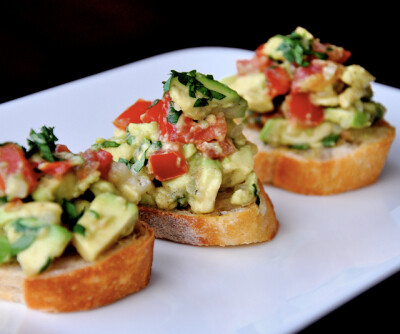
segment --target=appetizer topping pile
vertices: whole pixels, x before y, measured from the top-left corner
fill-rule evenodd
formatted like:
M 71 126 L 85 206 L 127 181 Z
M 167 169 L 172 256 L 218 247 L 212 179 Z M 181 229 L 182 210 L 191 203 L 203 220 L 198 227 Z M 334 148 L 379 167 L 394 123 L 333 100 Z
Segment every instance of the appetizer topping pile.
M 216 80 L 210 75 L 204 75 L 194 70 L 189 72 L 171 71 L 170 77 L 164 84 L 163 97 L 154 101 L 138 100 L 113 121 L 116 128 L 114 135 L 111 139 L 98 139 L 94 147 L 98 147 L 111 153 L 114 160 L 124 163 L 135 176 L 140 187 L 140 203 L 162 209 L 187 208 L 196 213 L 208 213 L 213 211 L 220 192 L 228 193 L 231 205 L 245 206 L 258 201 L 259 190 L 256 176 L 253 170 L 254 165 L 253 156 L 256 152 L 256 147 L 247 141 L 242 132 L 242 125 L 238 125 L 235 119 L 243 118 L 247 107 L 247 102 L 234 91 Z
M 370 127 L 384 116 L 385 108 L 380 104 L 372 101 L 371 82 L 376 79 L 360 65 L 343 65 L 352 54 L 343 48 L 329 43 L 322 43 L 304 28 L 299 27 L 288 36 L 278 35 L 274 36 L 256 49 L 253 59 L 237 60 L 237 75 L 226 78 L 224 82 L 246 99 L 249 106 L 247 121 L 248 125 L 262 129 L 260 136 L 261 140 L 273 146 L 287 146 L 297 149 L 303 149 L 335 146 L 342 142 L 355 140 L 357 130 Z
M 125 164 L 113 162 L 111 154 L 101 149 L 89 149 L 80 154 L 74 154 L 64 145 L 56 144 L 57 139 L 52 128 L 43 126 L 40 132 L 31 131 L 28 141 L 28 149 L 11 142 L 0 144 L 0 264 L 18 261 L 26 275 L 30 276 L 38 274 L 46 270 L 55 258 L 60 257 L 72 244 L 85 260 L 94 261 L 106 250 L 113 246 L 117 240 L 132 233 L 138 217 L 136 181 Z

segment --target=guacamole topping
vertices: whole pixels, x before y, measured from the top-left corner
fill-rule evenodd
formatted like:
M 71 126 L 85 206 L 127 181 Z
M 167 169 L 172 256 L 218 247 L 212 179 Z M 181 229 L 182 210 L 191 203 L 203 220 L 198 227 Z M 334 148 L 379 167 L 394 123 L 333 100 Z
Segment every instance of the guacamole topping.
M 112 154 L 114 160 L 125 164 L 141 185 L 140 204 L 168 210 L 177 209 L 186 209 L 196 213 L 211 213 L 221 192 L 231 192 L 231 205 L 244 206 L 257 201 L 259 187 L 253 170 L 254 164 L 253 156 L 256 152 L 255 145 L 247 141 L 242 132 L 242 125 L 237 120 L 244 117 L 248 102 L 229 87 L 215 80 L 212 76 L 199 73 L 195 70 L 188 72 L 179 72 L 172 70 L 168 79 L 164 83 L 163 97 L 152 101 L 139 99 L 114 120 L 116 129 L 112 138 L 107 139 L 99 138 L 94 146 Z
M 54 133 L 54 128 L 43 126 L 38 133 L 31 129 L 27 148 L 12 142 L 7 142 L 0 145 L 0 264 L 18 262 L 27 276 L 38 275 L 47 269 L 55 259 L 61 256 L 69 249 L 75 249 L 86 261 L 94 261 L 105 251 L 111 247 L 120 239 L 132 233 L 138 218 L 138 210 L 137 205 L 140 199 L 137 188 L 137 180 L 131 174 L 125 164 L 114 162 L 110 153 L 100 148 L 90 149 L 75 155 L 65 145 L 57 144 L 58 139 Z
M 289 35 L 276 35 L 257 48 L 252 59 L 237 60 L 237 74 L 224 79 L 223 82 L 235 90 L 248 101 L 247 122 L 248 126 L 261 129 L 260 138 L 264 143 L 275 146 L 284 146 L 295 149 L 333 147 L 349 140 L 352 131 L 371 127 L 382 118 L 386 110 L 384 106 L 372 100 L 373 95 L 371 84 L 376 78 L 361 66 L 355 64 L 345 65 L 352 53 L 342 47 L 327 43 L 323 43 L 304 28 L 299 27 Z

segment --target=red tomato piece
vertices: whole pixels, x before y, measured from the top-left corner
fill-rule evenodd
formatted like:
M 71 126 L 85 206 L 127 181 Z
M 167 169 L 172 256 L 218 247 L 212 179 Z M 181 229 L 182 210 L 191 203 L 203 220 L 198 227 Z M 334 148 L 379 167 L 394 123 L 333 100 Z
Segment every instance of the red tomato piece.
M 313 105 L 310 100 L 308 93 L 292 93 L 286 97 L 287 107 L 286 112 L 288 119 L 297 122 L 299 125 L 308 127 L 309 126 L 316 126 L 322 122 L 324 117 L 323 108 L 320 106 Z
M 209 115 L 206 119 L 204 124 L 200 122 L 196 122 L 189 118 L 185 116 L 185 120 L 178 129 L 178 133 L 183 139 L 183 143 L 189 143 L 198 144 L 204 142 L 208 142 L 214 140 L 221 141 L 225 138 L 227 131 L 227 126 L 225 117 L 223 113 L 215 115 Z
M 236 66 L 237 72 L 239 76 L 244 75 L 251 73 L 254 73 L 259 71 L 259 67 L 258 58 L 256 57 L 251 58 L 253 59 L 249 59 L 237 60 L 236 62 Z
M 146 111 L 141 117 L 141 121 L 144 123 L 149 123 L 154 121 L 159 123 L 162 112 L 163 106 L 164 108 L 164 104 L 163 100 L 158 100 L 160 101 L 154 101 L 151 106 L 151 108 L 149 107 Z
M 38 168 L 43 172 L 46 174 L 49 174 L 55 177 L 64 175 L 66 173 L 71 169 L 71 166 L 67 160 L 64 161 L 46 162 L 39 164 Z
M 113 159 L 112 154 L 104 150 L 100 150 L 96 151 L 89 149 L 82 153 L 84 160 L 83 165 L 80 165 L 78 169 L 78 177 L 83 180 L 87 176 L 92 172 L 97 170 L 100 171 L 102 179 L 107 179 L 111 166 Z
M 290 90 L 291 82 L 291 78 L 288 72 L 282 67 L 277 66 L 273 67 L 267 68 L 264 72 L 268 81 L 270 90 L 269 91 L 271 96 L 273 97 L 286 94 Z
M 239 60 L 236 61 L 236 66 L 238 75 L 245 75 L 251 73 L 259 72 L 263 72 L 266 68 L 272 64 L 272 60 L 270 59 L 261 52 L 262 48 L 263 48 L 264 44 L 262 44 L 256 49 L 255 54 L 251 59 L 247 59 Z
M 167 117 L 169 110 L 169 106 L 170 100 L 169 95 L 165 97 L 159 124 L 160 126 L 160 131 L 161 135 L 166 136 L 169 141 L 173 142 L 198 144 L 202 142 L 214 140 L 222 140 L 225 138 L 227 131 L 227 126 L 225 117 L 223 113 L 215 115 L 209 115 L 204 122 L 197 122 L 182 114 L 177 124 L 168 123 Z
M 5 196 L 5 184 L 3 180 L 2 176 L 0 176 L 0 194 L 1 198 L 3 196 Z
M 319 39 L 314 39 L 312 45 L 312 47 L 313 51 L 318 52 L 326 53 L 328 55 L 328 59 L 332 61 L 334 61 L 341 64 L 345 63 L 349 58 L 351 56 L 351 52 L 347 50 L 346 50 L 342 47 L 336 46 L 332 44 L 328 43 L 321 43 Z
M 184 174 L 188 172 L 188 168 L 187 163 L 182 153 L 176 151 L 166 152 L 158 151 L 157 153 L 153 154 L 149 157 L 149 166 L 151 171 L 156 179 L 160 181 L 166 181 L 175 178 Z
M 3 196 L 6 195 L 6 185 L 8 177 L 12 175 L 19 175 L 21 179 L 25 181 L 27 185 L 27 195 L 33 191 L 37 185 L 37 176 L 32 167 L 29 161 L 27 160 L 23 151 L 18 145 L 11 143 L 0 146 L 0 192 Z
M 296 71 L 292 83 L 291 88 L 293 92 L 301 92 L 314 91 L 324 80 L 322 73 L 323 67 L 320 62 L 312 62 L 309 66 L 305 67 L 299 67 Z
M 69 152 L 67 153 L 71 152 L 66 145 L 61 144 L 57 144 L 55 149 L 55 153 L 56 153 Z
M 228 156 L 235 152 L 237 150 L 236 148 L 230 139 L 225 138 L 225 140 L 221 141 L 217 141 L 205 142 L 201 143 L 196 146 L 199 150 L 207 156 L 212 159 L 220 159 Z
M 145 113 L 152 103 L 151 101 L 147 101 L 142 99 L 138 99 L 134 104 L 129 107 L 114 120 L 113 123 L 117 128 L 124 130 L 126 130 L 127 126 L 131 123 L 142 123 L 142 121 L 140 117 Z
M 310 65 L 306 67 L 300 67 L 296 70 L 291 86 L 291 90 L 294 92 L 316 92 L 321 91 L 338 80 L 342 69 L 342 65 L 337 64 L 333 63 L 335 62 L 316 59 L 313 59 Z M 324 76 L 324 67 L 331 67 L 328 72 L 330 74 L 327 78 L 326 72 Z M 334 69 L 334 73 L 330 73 L 333 69 Z

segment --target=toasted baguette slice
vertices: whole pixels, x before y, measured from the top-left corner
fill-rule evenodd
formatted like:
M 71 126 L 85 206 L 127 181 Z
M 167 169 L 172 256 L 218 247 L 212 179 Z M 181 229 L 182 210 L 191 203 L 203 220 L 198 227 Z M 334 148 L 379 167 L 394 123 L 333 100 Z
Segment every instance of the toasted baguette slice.
M 245 207 L 235 206 L 230 204 L 228 193 L 221 197 L 217 198 L 216 205 L 214 212 L 207 214 L 197 214 L 193 213 L 189 210 L 163 210 L 152 207 L 143 206 L 139 206 L 140 218 L 146 221 L 155 231 L 156 238 L 165 239 L 179 243 L 188 244 L 198 246 L 229 246 L 263 242 L 273 239 L 279 228 L 279 223 L 276 217 L 272 202 L 266 193 L 260 182 L 260 204 L 253 203 Z
M 25 277 L 19 265 L 15 263 L 0 266 L 0 299 L 26 304 L 30 308 L 50 312 L 68 312 L 92 309 L 109 304 L 143 288 L 149 283 L 153 258 L 154 232 L 148 225 L 142 222 L 137 222 L 134 234 L 123 239 L 110 250 L 105 253 L 94 263 L 86 262 L 78 254 L 64 255 L 56 260 L 46 272 L 34 277 Z
M 328 195 L 352 190 L 366 186 L 375 182 L 378 178 L 385 164 L 388 153 L 395 136 L 395 128 L 383 120 L 366 130 L 367 136 L 360 131 L 360 135 L 357 141 L 353 143 L 347 143 L 331 148 L 325 148 L 318 152 L 310 150 L 301 151 L 272 147 L 263 143 L 259 138 L 259 131 L 251 128 L 245 128 L 244 133 L 247 138 L 258 146 L 258 152 L 255 157 L 255 170 L 261 181 L 265 184 L 270 184 L 296 193 L 312 195 Z

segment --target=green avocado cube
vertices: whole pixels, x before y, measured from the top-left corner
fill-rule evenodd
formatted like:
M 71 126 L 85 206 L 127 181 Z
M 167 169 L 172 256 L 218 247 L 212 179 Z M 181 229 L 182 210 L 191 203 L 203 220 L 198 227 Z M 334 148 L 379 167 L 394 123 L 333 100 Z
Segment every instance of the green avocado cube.
M 138 217 L 138 209 L 136 205 L 128 202 L 123 197 L 110 193 L 101 193 L 91 202 L 89 207 L 78 221 L 73 234 L 73 244 L 81 256 L 88 261 L 95 261 L 101 253 L 111 247 L 119 239 L 124 236 L 128 235 L 132 232 Z
M 25 250 L 24 250 L 17 255 L 17 260 L 21 266 L 24 272 L 28 276 L 38 274 L 46 270 L 54 258 L 61 256 L 71 239 L 71 233 L 65 228 L 59 225 L 48 225 L 40 231 L 34 242 Z
M 211 75 L 204 75 L 194 70 L 190 72 L 180 72 L 172 71 L 171 79 L 167 80 L 170 97 L 180 110 L 189 117 L 195 120 L 202 120 L 209 114 L 223 111 L 226 118 L 228 119 L 243 118 L 247 109 L 248 105 L 247 101 L 243 98 L 234 90 L 230 88 L 226 85 L 216 80 Z
M 62 208 L 58 203 L 50 202 L 28 202 L 14 207 L 2 206 L 0 208 L 0 227 L 4 226 L 8 223 L 19 218 L 36 218 L 43 223 L 54 224 L 60 224 L 61 220 Z

